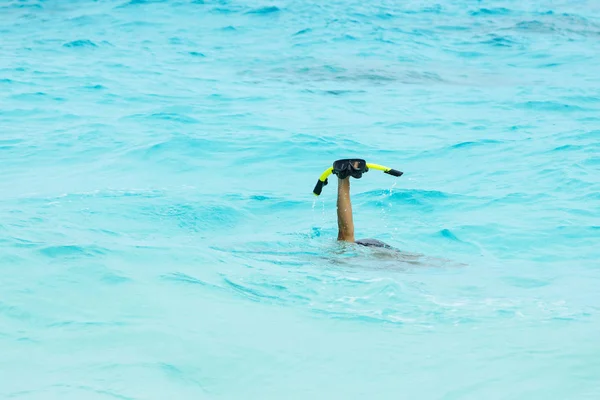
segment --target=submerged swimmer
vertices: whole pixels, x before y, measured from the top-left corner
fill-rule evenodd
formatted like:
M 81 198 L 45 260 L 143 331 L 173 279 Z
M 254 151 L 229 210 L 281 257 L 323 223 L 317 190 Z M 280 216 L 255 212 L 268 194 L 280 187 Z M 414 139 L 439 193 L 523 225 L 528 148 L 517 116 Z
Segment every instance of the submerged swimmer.
M 354 231 L 354 227 L 350 194 L 350 176 L 360 179 L 365 172 L 369 171 L 369 167 L 380 170 L 394 176 L 401 176 L 402 172 L 375 164 L 367 164 L 363 159 L 344 159 L 335 161 L 332 167 L 325 171 L 321 176 L 314 190 L 314 194 L 318 195 L 321 193 L 323 186 L 327 184 L 327 178 L 331 173 L 335 174 L 338 178 L 337 212 L 338 222 L 338 240 L 353 243 L 364 246 L 386 248 L 391 249 L 392 247 L 381 241 L 374 239 L 363 239 L 355 240 Z
M 381 241 L 374 239 L 363 239 L 355 240 L 352 208 L 350 196 L 350 177 L 342 178 L 338 178 L 337 212 L 338 224 L 338 240 L 353 243 L 364 246 L 388 248 L 392 248 L 391 246 Z

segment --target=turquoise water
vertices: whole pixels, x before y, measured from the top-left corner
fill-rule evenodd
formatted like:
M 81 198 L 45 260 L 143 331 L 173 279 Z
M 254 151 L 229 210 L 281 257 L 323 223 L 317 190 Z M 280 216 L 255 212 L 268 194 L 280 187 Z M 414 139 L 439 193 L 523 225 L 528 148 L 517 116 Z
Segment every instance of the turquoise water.
M 1 1 L 0 6 L 0 398 L 35 399 L 270 399 L 600 399 L 600 115 L 600 6 L 596 1 L 371 1 L 75 1 Z M 310 193 L 319 175 L 335 158 L 360 157 L 405 171 L 399 180 L 374 171 L 351 183 L 357 237 L 375 237 L 415 256 L 411 259 L 336 243 L 335 184 L 328 185 L 319 199 Z

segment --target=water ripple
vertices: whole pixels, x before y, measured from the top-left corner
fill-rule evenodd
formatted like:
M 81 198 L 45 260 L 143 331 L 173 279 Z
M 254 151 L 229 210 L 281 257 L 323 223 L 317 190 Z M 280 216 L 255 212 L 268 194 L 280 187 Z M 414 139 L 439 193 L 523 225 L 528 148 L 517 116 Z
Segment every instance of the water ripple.
M 330 1 L 244 2 L 229 0 L 122 0 L 62 2 L 22 0 L 1 3 L 0 127 L 0 299 L 1 398 L 290 398 L 350 398 L 367 393 L 390 399 L 400 392 L 408 398 L 593 398 L 597 391 L 597 333 L 600 327 L 598 202 L 600 198 L 597 64 L 600 60 L 600 8 L 593 2 L 539 1 L 535 5 L 499 0 L 478 4 L 454 3 Z M 374 171 L 351 183 L 356 238 L 382 239 L 393 249 L 366 248 L 337 241 L 335 176 L 319 198 L 310 194 L 318 177 L 336 158 L 359 157 L 404 171 L 398 180 Z M 436 385 L 422 385 L 436 376 Z

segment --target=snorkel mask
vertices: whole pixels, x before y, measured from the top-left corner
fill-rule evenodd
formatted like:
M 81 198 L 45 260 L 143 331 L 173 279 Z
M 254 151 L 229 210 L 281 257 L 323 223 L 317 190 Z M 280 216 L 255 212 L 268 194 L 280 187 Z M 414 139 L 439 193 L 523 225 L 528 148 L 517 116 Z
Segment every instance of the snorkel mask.
M 333 168 L 332 173 L 336 175 L 341 179 L 346 179 L 349 175 L 357 179 L 361 178 L 363 173 L 367 172 L 369 170 L 367 166 L 366 161 L 362 159 L 343 159 L 333 162 Z
M 403 172 L 391 168 L 376 164 L 368 163 L 363 159 L 341 159 L 334 162 L 332 167 L 329 168 L 322 173 L 313 191 L 316 196 L 320 195 L 324 186 L 328 185 L 328 176 L 332 174 L 332 173 L 336 175 L 341 179 L 345 179 L 350 176 L 354 177 L 356 179 L 360 179 L 364 173 L 368 172 L 371 169 L 380 170 L 387 174 L 397 177 L 403 176 Z

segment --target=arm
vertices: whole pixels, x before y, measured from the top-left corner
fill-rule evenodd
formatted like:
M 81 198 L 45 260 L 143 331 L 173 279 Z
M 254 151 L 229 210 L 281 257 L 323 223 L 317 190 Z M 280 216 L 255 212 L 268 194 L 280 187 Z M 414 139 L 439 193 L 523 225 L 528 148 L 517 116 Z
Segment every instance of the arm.
M 354 234 L 354 228 L 350 195 L 350 181 L 349 177 L 344 179 L 338 179 L 337 215 L 338 217 L 338 240 L 353 242 L 355 241 Z

